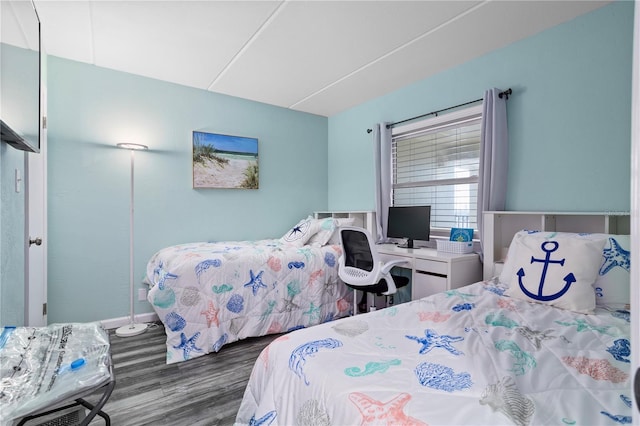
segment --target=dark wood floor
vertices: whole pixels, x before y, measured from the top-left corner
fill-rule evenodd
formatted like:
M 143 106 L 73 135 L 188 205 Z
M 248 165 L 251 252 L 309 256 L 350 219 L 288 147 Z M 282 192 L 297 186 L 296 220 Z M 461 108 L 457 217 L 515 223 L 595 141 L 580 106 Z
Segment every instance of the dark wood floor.
M 113 329 L 109 331 L 113 363 L 115 368 L 116 386 L 103 410 L 109 415 L 113 426 L 164 425 L 188 426 L 203 425 L 230 425 L 234 422 L 253 364 L 263 348 L 279 335 L 247 339 L 224 346 L 219 352 L 176 364 L 166 365 L 165 337 L 164 326 L 157 324 L 139 336 L 124 338 L 115 336 Z M 104 421 L 97 416 L 89 425 L 94 426 L 104 425 Z M 92 403 L 98 401 L 97 397 L 91 396 L 85 399 Z

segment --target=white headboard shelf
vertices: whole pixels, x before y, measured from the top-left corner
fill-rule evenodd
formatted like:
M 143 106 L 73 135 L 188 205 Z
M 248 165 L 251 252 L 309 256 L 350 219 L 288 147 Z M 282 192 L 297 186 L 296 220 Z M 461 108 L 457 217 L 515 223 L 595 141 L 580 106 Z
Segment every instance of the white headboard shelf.
M 370 232 L 375 240 L 376 236 L 375 211 L 317 211 L 312 215 L 317 219 L 321 219 L 329 217 L 338 218 L 355 218 L 354 226 L 365 228 Z
M 630 216 L 628 212 L 537 212 L 515 211 L 489 211 L 484 213 L 483 220 L 483 230 L 484 264 L 483 273 L 484 279 L 488 279 L 498 274 L 514 234 L 522 229 L 546 231 L 569 232 L 602 233 L 625 235 L 630 234 Z

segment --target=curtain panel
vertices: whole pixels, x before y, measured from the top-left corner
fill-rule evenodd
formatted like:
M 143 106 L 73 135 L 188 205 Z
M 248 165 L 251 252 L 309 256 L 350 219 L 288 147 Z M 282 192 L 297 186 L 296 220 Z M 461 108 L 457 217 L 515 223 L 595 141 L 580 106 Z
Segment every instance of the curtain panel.
M 493 88 L 485 91 L 483 102 L 479 163 L 479 168 L 477 217 L 478 231 L 481 249 L 479 258 L 483 259 L 483 243 L 482 232 L 484 211 L 501 211 L 505 209 L 507 184 L 508 160 L 508 138 L 506 97 L 499 98 L 500 89 Z
M 391 154 L 392 138 L 391 129 L 386 127 L 388 123 L 384 122 L 374 126 L 373 133 L 375 152 L 376 180 L 376 221 L 377 229 L 376 242 L 386 242 L 388 210 L 391 204 L 392 158 Z

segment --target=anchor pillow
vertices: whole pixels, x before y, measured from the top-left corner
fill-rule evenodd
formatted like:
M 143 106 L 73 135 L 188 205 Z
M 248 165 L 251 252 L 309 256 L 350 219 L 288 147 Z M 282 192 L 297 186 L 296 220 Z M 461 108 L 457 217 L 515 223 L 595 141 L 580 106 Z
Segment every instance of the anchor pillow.
M 587 234 L 567 234 L 543 232 L 535 233 L 519 232 L 513 238 L 501 278 L 510 285 L 506 293 L 509 296 L 533 302 L 551 305 L 560 308 L 582 313 L 593 313 L 595 306 L 595 296 L 593 285 L 597 278 L 605 242 L 605 238 L 594 238 Z
M 301 220 L 288 231 L 284 236 L 279 239 L 281 243 L 298 247 L 304 246 L 307 242 L 320 228 L 320 223 L 310 216 Z
M 630 302 L 630 235 L 604 235 L 606 241 L 600 262 L 598 277 L 594 285 L 597 305 L 604 305 L 617 308 L 627 309 Z

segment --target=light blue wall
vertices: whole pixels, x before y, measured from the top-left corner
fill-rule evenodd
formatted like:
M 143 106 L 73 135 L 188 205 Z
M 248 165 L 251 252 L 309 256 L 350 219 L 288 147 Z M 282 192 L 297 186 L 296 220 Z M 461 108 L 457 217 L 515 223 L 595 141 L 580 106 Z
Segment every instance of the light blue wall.
M 0 244 L 0 326 L 10 325 L 19 326 L 24 325 L 24 315 L 25 303 L 24 294 L 25 290 L 24 283 L 25 206 L 24 185 L 21 186 L 21 192 L 15 192 L 15 169 L 19 170 L 21 175 L 24 176 L 24 163 L 26 154 L 22 151 L 17 150 L 5 143 L 0 143 L 0 233 L 1 237 Z
M 482 97 L 484 90 L 491 87 L 512 88 L 515 94 L 508 100 L 508 113 L 510 144 L 507 210 L 562 211 L 630 211 L 630 139 L 633 2 L 619 1 L 546 31 L 329 118 L 329 208 L 337 210 L 366 210 L 375 208 L 373 142 L 366 129 L 381 121 L 394 122 Z
M 135 165 L 135 280 L 142 281 L 148 259 L 158 250 L 169 245 L 194 241 L 278 238 L 302 217 L 327 207 L 327 118 L 198 90 L 49 56 L 48 69 L 48 123 L 49 267 L 48 282 L 49 322 L 98 320 L 127 316 L 129 311 L 129 223 L 130 153 L 114 147 L 117 142 L 134 142 L 148 145 L 151 151 L 137 153 Z M 191 134 L 193 130 L 259 138 L 260 190 L 192 189 Z M 136 313 L 153 312 L 148 302 L 136 302 Z

